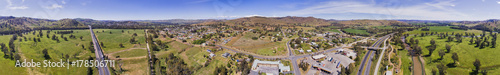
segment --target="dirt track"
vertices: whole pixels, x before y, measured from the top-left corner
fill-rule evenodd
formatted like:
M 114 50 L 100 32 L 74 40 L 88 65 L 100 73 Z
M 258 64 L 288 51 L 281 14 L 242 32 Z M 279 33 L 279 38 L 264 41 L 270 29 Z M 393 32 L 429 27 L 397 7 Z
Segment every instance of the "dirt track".
M 413 72 L 414 74 L 412 75 L 424 75 L 422 69 L 422 65 L 419 60 L 418 56 L 412 56 L 412 59 L 414 64 L 413 65 L 413 69 L 414 67 Z

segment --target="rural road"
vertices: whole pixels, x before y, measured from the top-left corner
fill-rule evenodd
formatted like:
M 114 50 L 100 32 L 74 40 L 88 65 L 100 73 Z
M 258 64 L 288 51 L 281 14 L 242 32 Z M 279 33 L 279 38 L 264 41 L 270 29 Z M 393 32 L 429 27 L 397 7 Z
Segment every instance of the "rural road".
M 99 75 L 110 75 L 110 73 L 107 65 L 110 65 L 104 62 L 105 58 L 103 54 L 102 50 L 94 33 L 91 26 L 89 25 L 90 30 L 93 44 L 94 44 L 95 52 L 96 59 L 98 60 L 100 64 L 104 64 L 107 66 L 101 66 L 97 67 L 99 72 Z

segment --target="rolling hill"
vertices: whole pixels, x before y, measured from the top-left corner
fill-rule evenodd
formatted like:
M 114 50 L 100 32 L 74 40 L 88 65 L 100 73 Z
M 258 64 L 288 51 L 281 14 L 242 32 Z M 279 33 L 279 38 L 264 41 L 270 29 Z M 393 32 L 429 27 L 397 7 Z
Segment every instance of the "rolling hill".
M 280 17 L 267 17 L 255 16 L 253 17 L 245 17 L 236 19 L 228 20 L 222 20 L 206 22 L 195 24 L 198 25 L 213 25 L 224 24 L 233 26 L 236 25 L 278 25 L 299 26 L 325 26 L 334 25 L 351 26 L 382 26 L 398 24 L 403 25 L 407 25 L 407 23 L 402 22 L 394 20 L 327 20 L 319 18 L 309 17 L 298 17 L 294 16 Z

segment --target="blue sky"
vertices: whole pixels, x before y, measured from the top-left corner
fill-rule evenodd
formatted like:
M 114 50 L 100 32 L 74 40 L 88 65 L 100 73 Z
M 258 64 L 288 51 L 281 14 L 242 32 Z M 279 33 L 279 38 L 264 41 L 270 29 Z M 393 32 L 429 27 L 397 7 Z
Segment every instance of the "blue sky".
M 307 17 L 309 16 L 326 19 L 348 20 L 355 19 L 403 19 L 426 20 L 475 20 L 500 19 L 500 0 L 0 0 L 0 16 L 32 17 L 39 18 L 57 19 L 70 18 L 88 18 L 100 20 L 154 20 L 177 19 L 229 19 L 252 16 L 266 16 L 271 17 L 298 16 Z

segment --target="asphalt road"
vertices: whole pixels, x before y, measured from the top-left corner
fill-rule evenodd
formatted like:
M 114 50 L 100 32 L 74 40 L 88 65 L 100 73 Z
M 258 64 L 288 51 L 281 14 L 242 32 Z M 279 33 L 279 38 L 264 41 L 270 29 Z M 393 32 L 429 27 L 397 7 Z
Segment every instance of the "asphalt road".
M 92 26 L 89 26 L 91 34 L 93 45 L 94 43 L 95 53 L 96 59 L 98 60 L 100 64 L 106 64 L 106 66 L 102 67 L 97 67 L 99 72 L 99 75 L 110 75 L 110 73 L 107 65 L 110 65 L 104 62 L 105 58 L 104 56 L 101 48 L 91 27 Z
M 381 54 L 378 59 L 375 69 L 373 74 L 375 75 L 379 74 L 377 73 L 378 71 L 380 66 L 381 60 L 382 62 L 382 56 L 383 58 L 386 48 L 385 47 L 386 45 L 384 40 L 384 48 L 382 48 L 382 50 Z
M 363 71 L 366 71 L 364 72 L 365 74 L 363 75 L 368 75 L 370 70 L 371 64 L 374 54 L 375 56 L 374 52 L 376 51 L 369 50 L 365 56 L 364 57 L 362 63 L 361 61 L 361 65 L 358 71 L 358 74 L 356 75 L 362 75 Z M 386 39 L 390 36 L 389 35 L 395 34 L 393 33 L 388 35 L 387 35 L 383 37 L 382 37 L 370 47 L 379 47 L 385 39 Z M 366 63 L 368 64 L 365 65 L 365 63 Z M 368 63 L 367 61 L 368 59 Z M 366 69 L 365 67 L 366 66 Z

